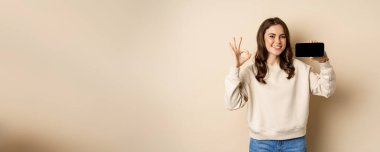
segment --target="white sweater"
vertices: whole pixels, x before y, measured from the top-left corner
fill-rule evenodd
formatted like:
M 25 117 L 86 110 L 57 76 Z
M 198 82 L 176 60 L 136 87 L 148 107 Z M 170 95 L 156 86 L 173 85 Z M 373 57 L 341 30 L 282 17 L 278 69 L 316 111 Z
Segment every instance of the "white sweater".
M 272 66 L 268 65 L 268 73 L 264 79 L 267 84 L 262 84 L 257 81 L 255 77 L 257 71 L 256 67 L 252 64 L 243 69 L 239 75 L 239 68 L 231 67 L 230 71 L 225 80 L 225 105 L 228 110 L 235 110 L 241 108 L 247 104 L 248 108 L 248 121 L 250 133 L 250 137 L 259 140 L 282 140 L 305 136 L 309 110 L 309 100 L 310 92 L 315 95 L 323 96 L 327 98 L 333 94 L 336 87 L 335 74 L 333 69 L 329 62 L 320 63 L 320 74 L 312 73 L 310 66 L 297 59 L 294 59 L 295 75 L 291 79 L 287 79 L 288 74 L 280 68 L 278 64 Z

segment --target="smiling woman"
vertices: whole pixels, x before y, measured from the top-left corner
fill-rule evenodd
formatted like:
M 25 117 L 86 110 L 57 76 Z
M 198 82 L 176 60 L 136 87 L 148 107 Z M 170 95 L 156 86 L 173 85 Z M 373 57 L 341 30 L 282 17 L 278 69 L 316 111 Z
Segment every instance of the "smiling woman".
M 254 152 L 263 150 L 276 151 L 287 151 L 291 149 L 295 152 L 306 152 L 306 144 L 305 140 L 309 103 L 309 90 L 311 90 L 312 94 L 327 97 L 331 96 L 335 90 L 335 76 L 333 68 L 329 63 L 326 56 L 313 59 L 320 63 L 321 71 L 319 75 L 310 71 L 310 66 L 299 60 L 293 58 L 293 54 L 290 45 L 289 31 L 285 23 L 280 19 L 276 17 L 267 19 L 261 25 L 257 34 L 257 51 L 255 57 L 255 63 L 246 67 L 240 72 L 240 66 L 248 60 L 251 55 L 248 51 L 242 51 L 240 49 L 242 38 L 240 38 L 239 45 L 236 45 L 236 40 L 230 44 L 235 56 L 236 64 L 230 71 L 225 80 L 225 104 L 227 109 L 234 110 L 241 108 L 248 103 L 248 120 L 250 132 L 250 152 Z M 241 54 L 249 54 L 248 58 L 242 58 Z
M 267 72 L 267 68 L 266 63 L 271 65 L 276 64 L 280 64 L 280 66 L 288 75 L 289 80 L 294 74 L 294 68 L 292 59 L 293 55 L 292 50 L 290 46 L 290 37 L 289 31 L 285 23 L 281 19 L 277 18 L 272 18 L 264 21 L 261 25 L 258 32 L 257 37 L 257 41 L 258 47 L 256 56 L 255 61 L 255 65 L 258 70 L 258 74 L 256 75 L 256 79 L 260 82 L 266 84 L 264 78 Z

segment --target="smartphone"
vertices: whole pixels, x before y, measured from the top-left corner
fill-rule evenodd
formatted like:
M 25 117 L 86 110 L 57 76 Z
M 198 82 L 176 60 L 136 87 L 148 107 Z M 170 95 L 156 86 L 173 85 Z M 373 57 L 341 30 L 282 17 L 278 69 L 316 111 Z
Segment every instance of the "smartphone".
M 296 57 L 320 57 L 324 56 L 324 43 L 296 43 L 296 49 L 295 51 Z

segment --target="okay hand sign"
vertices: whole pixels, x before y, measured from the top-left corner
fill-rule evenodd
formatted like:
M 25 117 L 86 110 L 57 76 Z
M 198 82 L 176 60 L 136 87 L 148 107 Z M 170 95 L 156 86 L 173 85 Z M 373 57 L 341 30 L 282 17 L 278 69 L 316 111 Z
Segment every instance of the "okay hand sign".
M 234 41 L 232 44 L 231 42 L 229 43 L 234 53 L 235 61 L 235 66 L 238 68 L 242 65 L 248 60 L 250 59 L 251 55 L 248 50 L 245 50 L 245 48 L 243 52 L 240 48 L 242 40 L 242 37 L 240 37 L 240 41 L 238 46 L 236 45 L 236 41 L 234 36 Z

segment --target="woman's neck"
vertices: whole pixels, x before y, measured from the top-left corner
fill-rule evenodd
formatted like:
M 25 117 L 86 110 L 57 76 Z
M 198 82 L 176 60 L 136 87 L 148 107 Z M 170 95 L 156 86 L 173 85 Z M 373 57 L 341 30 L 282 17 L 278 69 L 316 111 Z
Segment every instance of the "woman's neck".
M 271 65 L 278 64 L 279 64 L 279 56 L 269 55 L 267 60 L 267 64 L 273 66 Z

